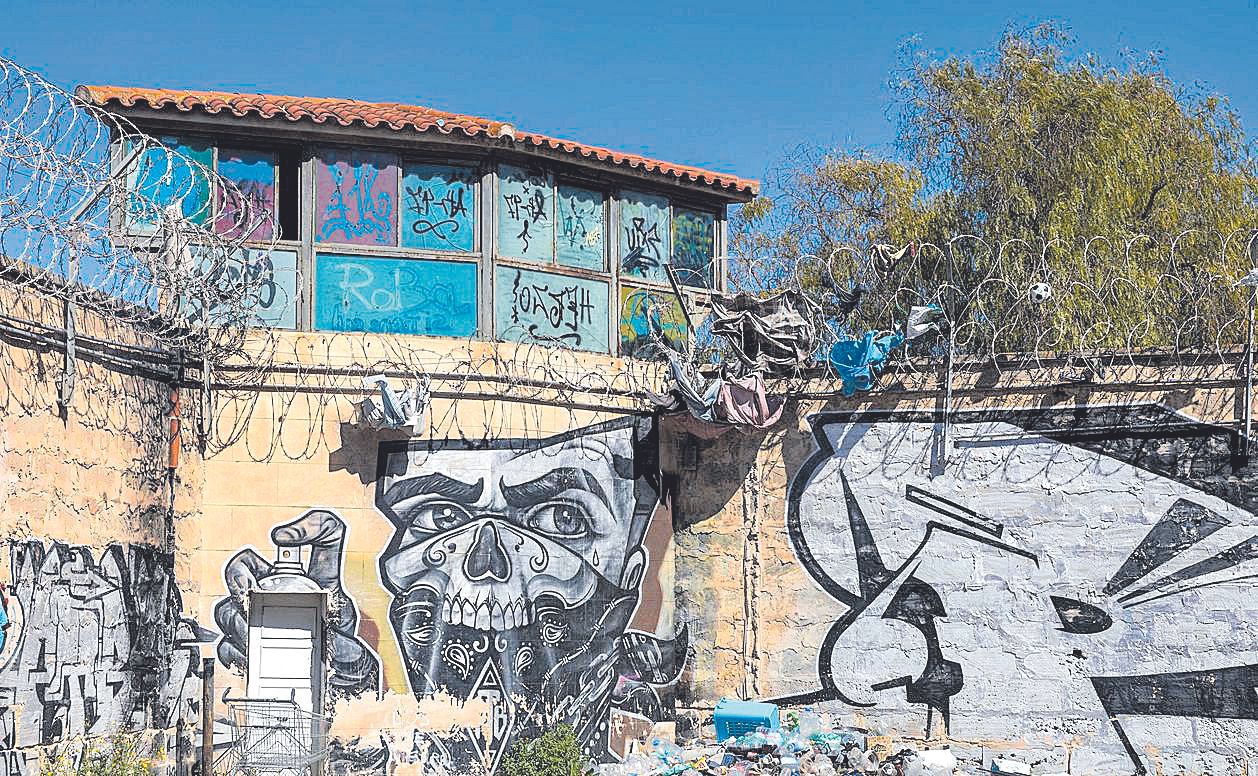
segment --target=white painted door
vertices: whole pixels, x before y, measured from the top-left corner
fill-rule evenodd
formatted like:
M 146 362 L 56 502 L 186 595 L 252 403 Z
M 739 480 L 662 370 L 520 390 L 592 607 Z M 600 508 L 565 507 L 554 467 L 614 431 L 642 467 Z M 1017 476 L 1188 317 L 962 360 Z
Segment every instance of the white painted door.
M 320 701 L 321 658 L 320 649 L 320 597 L 316 595 L 263 593 L 254 595 L 251 603 L 250 622 L 247 695 L 253 698 L 294 699 L 303 710 L 312 711 Z

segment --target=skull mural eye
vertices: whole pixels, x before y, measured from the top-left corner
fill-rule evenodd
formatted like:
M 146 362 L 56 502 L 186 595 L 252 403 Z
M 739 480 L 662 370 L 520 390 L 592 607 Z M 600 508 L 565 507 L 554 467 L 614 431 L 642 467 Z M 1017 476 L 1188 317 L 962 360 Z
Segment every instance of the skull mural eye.
M 464 506 L 450 501 L 440 500 L 422 502 L 408 508 L 399 508 L 396 510 L 410 522 L 410 529 L 430 533 L 443 532 L 471 522 L 474 518 Z
M 550 501 L 532 508 L 525 515 L 526 525 L 532 529 L 556 539 L 581 539 L 591 534 L 591 518 L 583 506 L 569 501 Z

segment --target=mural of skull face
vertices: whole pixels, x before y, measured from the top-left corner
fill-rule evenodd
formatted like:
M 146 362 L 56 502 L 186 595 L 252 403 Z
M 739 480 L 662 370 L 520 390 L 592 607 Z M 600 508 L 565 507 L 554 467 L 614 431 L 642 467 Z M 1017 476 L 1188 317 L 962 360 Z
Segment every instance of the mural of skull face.
M 468 734 L 469 755 L 490 770 L 514 736 L 560 722 L 572 724 L 590 756 L 607 757 L 607 717 L 628 672 L 633 679 L 653 676 L 653 670 L 624 671 L 627 654 L 625 638 L 648 559 L 642 538 L 658 503 L 658 490 L 640 472 L 654 472 L 636 452 L 638 424 L 619 421 L 540 441 L 501 441 L 480 450 L 451 445 L 431 448 L 382 447 L 376 506 L 395 526 L 394 537 L 380 558 L 381 579 L 395 597 L 389 614 L 415 694 L 448 693 L 459 699 L 480 698 L 490 701 L 494 712 L 489 740 Z M 670 648 L 654 650 L 670 663 L 674 660 Z

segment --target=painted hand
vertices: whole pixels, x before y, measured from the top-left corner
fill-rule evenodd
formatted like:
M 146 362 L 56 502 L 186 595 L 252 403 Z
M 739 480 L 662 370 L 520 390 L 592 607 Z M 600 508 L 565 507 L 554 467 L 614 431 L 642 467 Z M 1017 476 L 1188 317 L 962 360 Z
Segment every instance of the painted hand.
M 308 547 L 310 553 L 305 576 L 328 594 L 328 619 L 326 623 L 331 667 L 328 679 L 331 698 L 354 696 L 379 687 L 379 661 L 357 634 L 358 612 L 355 604 L 342 588 L 341 573 L 346 526 L 340 517 L 327 510 L 311 510 L 296 520 L 273 528 L 270 539 L 278 547 Z M 224 568 L 224 581 L 229 594 L 215 605 L 215 620 L 223 635 L 218 646 L 218 658 L 225 666 L 247 668 L 248 618 L 247 613 L 250 592 L 279 584 L 282 572 L 252 548 L 245 548 L 231 558 Z

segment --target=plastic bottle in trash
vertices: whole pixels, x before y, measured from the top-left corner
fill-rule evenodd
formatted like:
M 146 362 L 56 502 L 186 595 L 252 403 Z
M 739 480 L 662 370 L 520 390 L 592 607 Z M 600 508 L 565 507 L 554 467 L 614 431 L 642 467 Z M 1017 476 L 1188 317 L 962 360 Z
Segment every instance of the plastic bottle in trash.
M 800 772 L 800 760 L 793 755 L 785 755 L 779 759 L 779 772 L 780 776 L 799 776 Z
M 812 711 L 811 707 L 806 707 L 798 713 L 798 731 L 801 736 L 806 738 L 824 731 L 824 727 L 820 718 L 817 714 Z

